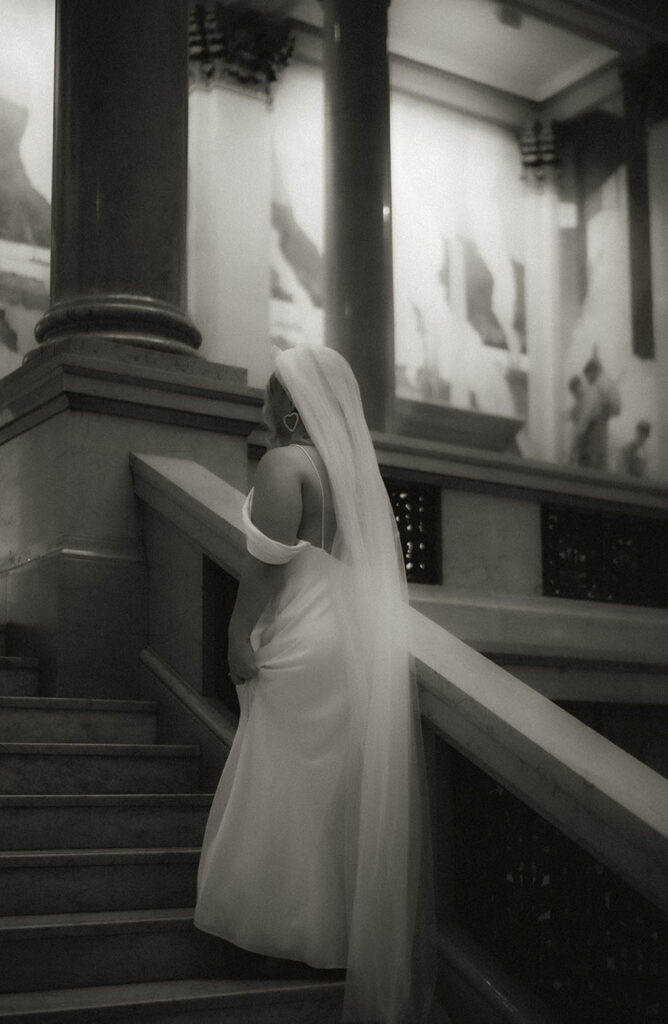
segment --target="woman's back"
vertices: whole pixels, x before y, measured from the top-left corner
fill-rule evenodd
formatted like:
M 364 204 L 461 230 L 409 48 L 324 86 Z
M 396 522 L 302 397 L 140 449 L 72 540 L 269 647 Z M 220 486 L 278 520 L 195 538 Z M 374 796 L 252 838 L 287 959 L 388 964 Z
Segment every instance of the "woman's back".
M 311 443 L 300 441 L 269 450 L 261 461 L 256 475 L 252 514 L 252 522 L 266 535 L 282 543 L 292 544 L 297 540 L 303 540 L 315 547 L 331 551 L 337 527 L 330 481 L 323 459 Z
M 329 478 L 323 459 L 313 444 L 291 444 L 289 448 L 299 450 L 303 464 L 300 477 L 303 511 L 297 539 L 306 540 L 315 547 L 321 547 L 330 552 L 332 548 L 337 528 L 336 517 Z
M 250 949 L 326 967 L 346 967 L 345 1020 L 423 1020 L 433 982 L 432 951 L 425 957 L 420 939 L 430 937 L 428 867 L 423 843 L 418 701 L 410 670 L 406 584 L 394 520 L 352 371 L 343 358 L 331 349 L 305 346 L 280 353 L 266 392 L 264 414 L 272 447 L 260 462 L 244 518 L 249 550 L 229 631 L 230 671 L 241 686 L 242 719 L 213 804 L 202 855 L 196 924 Z M 335 544 L 336 559 L 322 554 Z

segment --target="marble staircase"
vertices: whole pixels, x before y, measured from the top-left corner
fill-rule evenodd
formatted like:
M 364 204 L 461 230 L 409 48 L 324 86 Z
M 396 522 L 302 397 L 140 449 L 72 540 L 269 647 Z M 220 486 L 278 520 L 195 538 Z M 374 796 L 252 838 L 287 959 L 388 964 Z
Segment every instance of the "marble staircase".
M 5 630 L 0 627 L 0 1018 L 4 1024 L 151 1021 L 157 1024 L 205 1024 L 219 1020 L 231 1024 L 333 1024 L 340 1017 L 341 981 L 312 972 L 283 969 L 279 978 L 258 977 L 258 959 L 193 928 L 193 908 L 199 848 L 212 794 L 199 791 L 199 748 L 187 745 L 161 744 L 157 732 L 156 706 L 152 701 L 76 699 L 40 697 L 38 663 L 8 655 Z

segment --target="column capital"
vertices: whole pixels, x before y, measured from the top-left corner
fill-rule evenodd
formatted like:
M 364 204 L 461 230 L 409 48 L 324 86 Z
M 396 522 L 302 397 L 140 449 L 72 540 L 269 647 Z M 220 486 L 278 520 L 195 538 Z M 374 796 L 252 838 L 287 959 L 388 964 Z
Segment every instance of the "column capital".
M 270 100 L 272 91 L 280 73 L 287 67 L 294 48 L 295 38 L 289 21 L 270 16 L 279 14 L 287 5 L 270 0 L 261 4 L 259 10 L 226 6 L 225 2 L 210 2 L 191 5 L 189 17 L 189 57 L 190 81 L 208 86 L 217 83 L 227 84 Z
M 558 139 L 554 123 L 550 120 L 536 119 L 523 127 L 519 137 L 519 146 L 523 171 L 522 178 L 529 183 L 540 186 L 553 182 L 558 165 Z

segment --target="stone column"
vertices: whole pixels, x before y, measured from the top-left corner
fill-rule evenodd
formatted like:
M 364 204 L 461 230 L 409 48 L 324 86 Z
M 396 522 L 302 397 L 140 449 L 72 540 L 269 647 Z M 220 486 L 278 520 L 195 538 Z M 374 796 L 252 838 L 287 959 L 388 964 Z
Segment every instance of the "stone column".
M 554 141 L 551 126 L 538 123 L 529 128 L 522 138 L 522 148 L 526 185 L 525 212 L 526 248 L 526 321 L 529 363 L 528 400 L 528 429 L 532 457 L 552 461 L 559 460 L 561 436 L 561 404 L 564 386 L 561 360 L 562 346 L 560 306 L 559 203 L 554 166 L 555 162 Z
M 628 67 L 622 73 L 624 101 L 627 167 L 627 184 L 631 293 L 632 345 L 634 354 L 641 359 L 653 359 L 655 354 L 653 314 L 651 241 L 648 165 L 648 106 L 652 72 L 649 68 L 640 70 Z
M 74 336 L 127 342 L 174 351 L 190 352 L 200 344 L 200 334 L 185 313 L 187 128 L 188 92 L 188 5 L 181 0 L 57 0 L 51 306 L 35 328 L 39 343 Z
M 387 0 L 324 0 L 324 64 L 326 111 L 326 242 L 327 274 L 326 297 L 326 343 L 339 351 L 350 361 L 359 383 L 370 428 L 387 429 L 391 412 L 394 381 L 389 92 L 387 45 Z

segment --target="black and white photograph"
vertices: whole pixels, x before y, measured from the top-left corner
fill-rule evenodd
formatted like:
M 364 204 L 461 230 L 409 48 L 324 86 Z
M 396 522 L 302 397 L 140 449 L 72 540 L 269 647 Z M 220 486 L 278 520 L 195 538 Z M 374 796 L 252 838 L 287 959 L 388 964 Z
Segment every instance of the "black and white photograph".
M 0 1024 L 668 1024 L 668 0 L 0 0 Z

